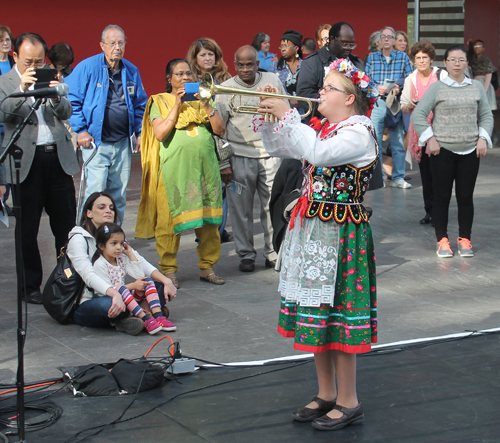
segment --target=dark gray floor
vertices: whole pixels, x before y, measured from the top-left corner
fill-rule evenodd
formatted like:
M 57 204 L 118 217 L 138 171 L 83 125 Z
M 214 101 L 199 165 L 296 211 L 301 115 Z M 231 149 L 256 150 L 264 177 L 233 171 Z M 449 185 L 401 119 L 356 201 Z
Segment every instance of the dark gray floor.
M 475 193 L 475 217 L 472 242 L 477 256 L 471 259 L 436 259 L 433 227 L 419 225 L 418 221 L 424 214 L 418 171 L 408 171 L 413 188 L 408 190 L 386 188 L 368 193 L 366 203 L 374 209 L 372 220 L 377 256 L 378 272 L 379 342 L 384 343 L 472 330 L 500 327 L 499 283 L 500 279 L 499 229 L 500 209 L 500 149 L 492 149 L 482 161 Z M 181 291 L 171 306 L 171 319 L 178 327 L 178 331 L 170 335 L 181 344 L 186 354 L 214 361 L 249 361 L 298 354 L 292 347 L 292 342 L 277 335 L 276 326 L 279 298 L 276 291 L 279 275 L 264 267 L 262 228 L 255 220 L 256 245 L 259 250 L 256 273 L 240 274 L 233 244 L 224 244 L 217 270 L 226 280 L 226 285 L 219 287 L 199 282 L 194 238 L 193 234 L 183 236 L 179 255 Z M 26 380 L 31 381 L 59 376 L 57 366 L 114 361 L 122 357 L 133 358 L 143 355 L 158 337 L 145 334 L 133 338 L 110 329 L 96 330 L 73 325 L 61 326 L 48 317 L 42 306 L 28 305 L 29 323 L 25 350 Z M 2 224 L 0 228 L 0 264 L 2 268 L 0 291 L 0 383 L 13 382 L 17 365 L 15 280 L 13 228 L 6 229 Z M 135 157 L 124 227 L 129 239 L 133 238 L 140 183 L 140 164 Z M 49 274 L 56 262 L 48 219 L 44 216 L 40 229 L 39 244 L 43 254 L 45 272 Z M 131 240 L 132 246 L 154 264 L 158 261 L 154 241 Z M 457 237 L 456 204 L 451 202 L 449 231 L 451 240 Z M 167 351 L 159 344 L 158 356 Z

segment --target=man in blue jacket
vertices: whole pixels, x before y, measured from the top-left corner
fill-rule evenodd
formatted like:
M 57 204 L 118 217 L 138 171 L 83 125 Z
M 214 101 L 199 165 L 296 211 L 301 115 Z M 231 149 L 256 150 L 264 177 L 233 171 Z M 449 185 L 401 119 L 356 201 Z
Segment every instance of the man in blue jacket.
M 73 114 L 69 121 L 74 131 L 78 133 L 78 144 L 84 148 L 90 148 L 93 141 L 98 153 L 90 162 L 87 168 L 87 181 L 85 200 L 94 192 L 106 191 L 112 195 L 116 202 L 116 211 L 123 222 L 126 203 L 126 193 L 131 167 L 131 152 L 140 150 L 140 137 L 143 115 L 147 99 L 137 67 L 124 59 L 126 41 L 123 29 L 116 25 L 109 25 L 103 30 L 100 43 L 103 53 L 91 57 L 78 64 L 66 81 L 70 88 L 68 97 L 73 107 Z M 91 154 L 91 149 L 81 149 L 85 161 Z

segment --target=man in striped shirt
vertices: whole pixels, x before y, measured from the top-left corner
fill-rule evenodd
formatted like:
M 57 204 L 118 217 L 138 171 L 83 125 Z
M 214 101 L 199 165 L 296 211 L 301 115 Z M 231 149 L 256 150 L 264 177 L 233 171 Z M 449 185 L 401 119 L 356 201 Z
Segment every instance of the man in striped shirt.
M 399 94 L 399 86 L 395 85 L 388 88 L 386 81 L 401 82 L 413 71 L 408 55 L 405 53 L 394 49 L 395 39 L 395 30 L 389 26 L 381 30 L 380 42 L 382 47 L 381 51 L 376 52 L 369 55 L 366 64 L 366 72 L 371 79 L 378 85 L 380 96 L 372 112 L 371 119 L 375 128 L 377 139 L 380 149 L 382 146 L 382 138 L 385 126 L 385 121 L 387 110 L 385 99 L 391 89 L 395 89 Z M 405 151 L 403 143 L 404 133 L 404 124 L 401 117 L 396 128 L 391 133 L 391 140 L 393 167 L 391 187 L 404 188 L 411 188 L 411 185 L 404 180 L 405 170 Z M 382 163 L 382 154 L 380 151 L 380 160 Z

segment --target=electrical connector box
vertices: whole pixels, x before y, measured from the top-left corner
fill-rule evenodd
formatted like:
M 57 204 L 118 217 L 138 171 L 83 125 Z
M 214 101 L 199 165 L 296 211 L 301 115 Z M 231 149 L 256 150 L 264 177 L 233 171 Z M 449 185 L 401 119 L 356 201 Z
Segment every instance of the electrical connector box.
M 180 358 L 175 360 L 173 364 L 167 369 L 167 372 L 171 374 L 179 374 L 190 373 L 195 371 L 195 363 L 194 359 L 184 358 Z

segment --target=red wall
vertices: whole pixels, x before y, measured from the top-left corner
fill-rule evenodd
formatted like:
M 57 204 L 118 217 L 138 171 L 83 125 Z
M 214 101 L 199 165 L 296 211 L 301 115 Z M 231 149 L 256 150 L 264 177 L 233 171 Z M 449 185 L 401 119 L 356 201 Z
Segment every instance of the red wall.
M 233 60 L 236 49 L 245 44 L 250 44 L 257 32 L 266 32 L 271 38 L 271 52 L 278 52 L 279 39 L 286 29 L 296 29 L 306 37 L 313 37 L 318 24 L 348 21 L 354 28 L 358 46 L 353 53 L 362 57 L 367 53 L 369 34 L 387 25 L 405 30 L 407 26 L 407 1 L 391 2 L 391 7 L 375 7 L 372 1 L 347 2 L 343 1 L 311 2 L 300 0 L 257 2 L 244 2 L 225 0 L 212 2 L 193 0 L 188 2 L 151 0 L 135 1 L 125 0 L 103 1 L 89 0 L 51 3 L 29 0 L 24 2 L 14 1 L 3 3 L 0 23 L 10 26 L 15 36 L 25 32 L 38 32 L 50 45 L 63 41 L 72 45 L 76 57 L 75 64 L 85 58 L 100 52 L 99 42 L 102 29 L 109 24 L 117 24 L 125 30 L 127 38 L 125 58 L 139 67 L 148 95 L 164 91 L 164 72 L 166 64 L 170 59 L 185 56 L 192 42 L 199 37 L 210 37 L 216 40 L 224 52 L 224 58 L 234 75 Z

